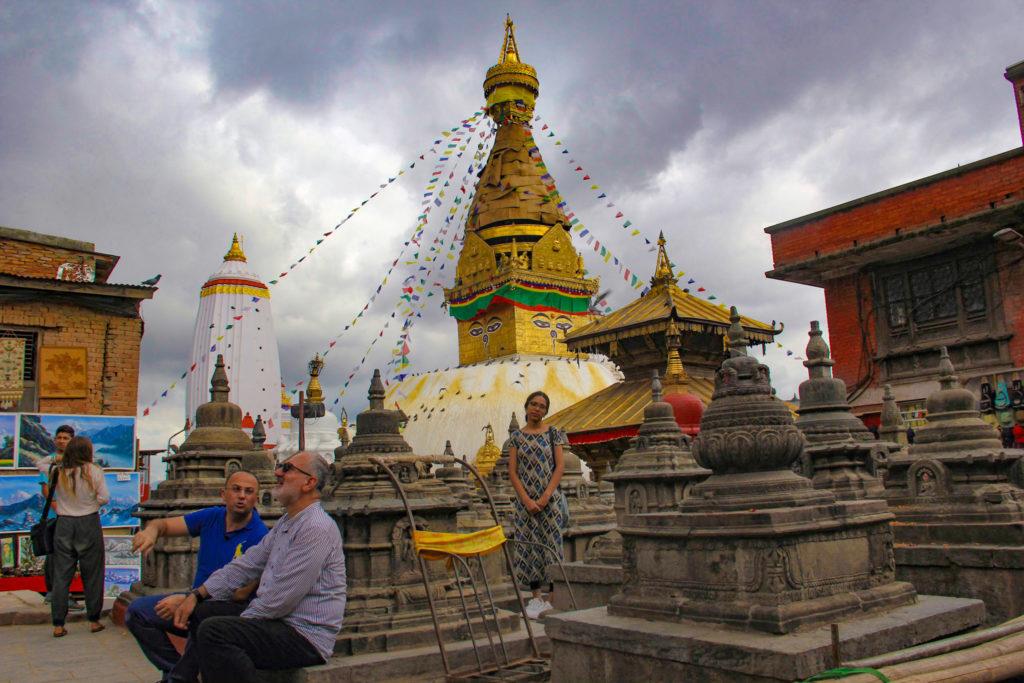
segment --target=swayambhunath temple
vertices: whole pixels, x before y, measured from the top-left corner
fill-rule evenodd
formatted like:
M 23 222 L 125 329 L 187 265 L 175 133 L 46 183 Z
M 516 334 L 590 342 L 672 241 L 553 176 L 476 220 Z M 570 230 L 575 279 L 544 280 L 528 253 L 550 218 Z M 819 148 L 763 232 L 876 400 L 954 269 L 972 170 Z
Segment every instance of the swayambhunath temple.
M 109 100 L 63 125 L 48 212 L 27 212 L 0 187 L 14 221 L 61 221 L 70 237 L 0 226 L 0 633 L 8 636 L 1 681 L 193 682 L 478 681 L 773 683 L 1024 682 L 1024 335 L 1024 145 L 972 161 L 955 156 L 989 149 L 953 125 L 1024 133 L 1024 63 L 1000 51 L 992 58 L 1014 91 L 998 129 L 992 105 L 966 110 L 986 72 L 954 68 L 982 48 L 936 38 L 964 22 L 963 8 L 933 7 L 940 19 L 902 18 L 906 8 L 862 8 L 872 30 L 835 5 L 836 17 L 777 17 L 777 8 L 666 6 L 605 7 L 572 30 L 559 2 L 521 28 L 460 9 L 441 19 L 420 7 L 359 17 L 352 7 L 201 8 L 159 3 L 132 11 L 12 8 L 7 107 L 20 140 L 7 143 L 27 175 L 4 174 L 23 194 L 35 182 L 32 158 L 60 108 Z M 864 110 L 853 85 L 832 83 L 880 33 L 920 30 L 901 42 L 905 62 L 859 74 L 907 97 L 960 95 L 965 107 L 939 121 L 915 100 L 906 133 L 884 106 Z M 387 141 L 391 133 L 415 137 L 481 94 L 474 89 L 494 47 L 498 58 L 482 75 L 483 104 L 416 154 Z M 74 210 L 99 238 L 110 221 L 121 256 L 106 253 L 58 209 Z M 1012 20 L 1000 18 L 988 47 L 1020 51 Z M 781 139 L 796 86 L 806 87 L 792 139 Z M 482 40 L 440 45 L 469 25 Z M 426 75 L 457 53 L 454 73 Z M 845 130 L 863 118 L 877 137 Z M 114 184 L 128 214 L 102 192 Z M 120 91 L 146 72 L 144 89 Z

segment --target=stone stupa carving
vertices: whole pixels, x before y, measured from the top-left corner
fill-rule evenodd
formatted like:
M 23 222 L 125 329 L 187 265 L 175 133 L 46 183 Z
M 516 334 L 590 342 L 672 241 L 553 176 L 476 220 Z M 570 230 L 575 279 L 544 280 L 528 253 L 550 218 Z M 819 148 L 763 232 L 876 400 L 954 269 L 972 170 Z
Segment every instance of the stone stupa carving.
M 846 396 L 846 382 L 832 376 L 831 367 L 834 363 L 830 357 L 829 347 L 823 339 L 818 321 L 811 321 L 804 365 L 808 368 L 809 379 L 799 385 L 800 405 L 796 425 L 808 441 L 800 461 L 803 474 L 811 479 L 815 488 L 832 490 L 840 500 L 884 497 L 884 489 L 881 480 L 876 474 L 876 463 L 884 463 L 890 451 L 898 450 L 898 445 L 877 441 L 861 420 L 852 414 Z
M 926 592 L 985 599 L 991 625 L 1024 613 L 1024 490 L 1021 485 L 1024 450 L 1003 448 L 997 428 L 981 419 L 977 396 L 960 385 L 946 349 L 942 346 L 939 368 L 940 389 L 926 399 L 927 423 L 917 430 L 915 443 L 890 458 L 885 494 L 898 522 L 894 527 L 898 573 Z
M 624 588 L 609 604 L 610 614 L 673 621 L 684 619 L 722 623 L 773 633 L 787 633 L 800 626 L 827 622 L 876 609 L 912 604 L 916 592 L 911 584 L 896 582 L 889 514 L 883 500 L 859 500 L 837 505 L 833 492 L 818 490 L 791 469 L 805 443 L 786 406 L 773 396 L 768 367 L 745 354 L 746 340 L 734 307 L 728 341 L 730 355 L 717 374 L 712 402 L 705 412 L 693 450 L 696 461 L 714 474 L 694 486 L 676 514 L 628 514 L 622 519 Z
M 274 464 L 269 454 L 251 440 L 241 428 L 242 412 L 239 406 L 229 401 L 230 390 L 223 357 L 218 355 L 211 380 L 210 401 L 199 406 L 195 416 L 195 427 L 175 453 L 167 457 L 168 465 L 167 479 L 159 484 L 134 515 L 142 521 L 185 514 L 208 507 L 223 504 L 220 494 L 226 477 L 235 471 L 244 470 L 252 472 L 261 484 L 258 512 L 269 525 L 284 512 L 271 498 Z M 165 593 L 189 589 L 195 574 L 198 539 L 161 537 L 142 563 L 141 580 L 119 599 L 125 603 L 140 595 Z
M 335 651 L 346 654 L 392 650 L 436 642 L 426 594 L 413 549 L 406 510 L 389 477 L 370 457 L 384 457 L 401 482 L 419 529 L 443 532 L 457 531 L 457 513 L 466 506 L 445 482 L 431 473 L 432 458 L 414 454 L 398 430 L 406 418 L 401 411 L 384 408 L 385 393 L 379 370 L 375 370 L 369 389 L 369 408 L 357 416 L 355 437 L 332 468 L 332 484 L 322 506 L 337 522 L 344 538 L 348 576 L 348 600 L 343 628 Z M 453 641 L 464 627 L 458 601 L 444 599 L 453 588 L 443 563 L 430 563 L 430 589 L 437 602 L 440 625 Z M 510 628 L 509 619 L 503 620 L 503 628 Z

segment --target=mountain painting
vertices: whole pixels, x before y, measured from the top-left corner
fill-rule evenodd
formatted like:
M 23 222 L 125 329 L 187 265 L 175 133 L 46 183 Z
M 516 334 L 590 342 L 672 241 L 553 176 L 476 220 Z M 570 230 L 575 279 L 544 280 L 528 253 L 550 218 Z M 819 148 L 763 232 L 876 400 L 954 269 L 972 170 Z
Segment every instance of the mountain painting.
M 140 475 L 136 472 L 106 473 L 106 481 L 111 497 L 110 502 L 99 511 L 103 528 L 124 527 L 135 527 L 139 525 L 139 520 L 131 515 L 140 504 Z
M 32 526 L 39 521 L 45 500 L 41 494 L 41 488 L 38 482 L 38 474 L 32 475 L 17 475 L 0 477 L 0 534 L 17 533 L 27 533 Z
M 59 426 L 66 424 L 74 428 L 77 435 L 86 436 L 92 441 L 94 450 L 94 462 L 105 469 L 135 469 L 135 416 L 94 416 L 39 414 L 21 414 L 17 461 L 17 466 L 21 468 L 38 467 L 39 460 L 52 454 L 55 448 L 53 438 Z
M 14 414 L 0 414 L 0 467 L 13 467 L 14 463 L 15 447 L 17 436 L 18 415 Z
M 17 533 L 27 533 L 33 524 L 39 521 L 45 501 L 42 497 L 37 475 L 0 476 L 0 534 Z M 111 497 L 110 502 L 99 511 L 103 528 L 128 527 L 138 526 L 138 520 L 132 516 L 140 501 L 140 476 L 138 472 L 106 473 L 106 481 Z
M 140 569 L 137 567 L 114 567 L 106 566 L 104 573 L 104 596 L 110 598 L 116 598 L 123 592 L 129 590 L 132 584 L 140 580 Z

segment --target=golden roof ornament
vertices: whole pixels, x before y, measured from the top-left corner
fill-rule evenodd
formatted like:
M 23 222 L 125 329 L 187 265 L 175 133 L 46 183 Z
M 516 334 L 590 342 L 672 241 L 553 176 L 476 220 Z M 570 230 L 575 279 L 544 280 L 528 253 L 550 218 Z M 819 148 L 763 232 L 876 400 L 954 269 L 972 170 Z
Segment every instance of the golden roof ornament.
M 666 375 L 666 379 L 671 379 L 679 383 L 684 384 L 688 383 L 690 379 L 681 360 L 680 349 L 682 336 L 677 327 L 674 320 L 670 320 L 666 333 L 666 342 L 668 353 Z
M 484 444 L 477 452 L 475 465 L 477 470 L 481 477 L 486 477 L 493 469 L 501 455 L 501 449 L 495 444 L 493 429 L 491 424 L 487 424 L 484 428 L 486 435 Z
M 247 259 L 244 253 L 237 233 L 234 233 L 231 247 L 224 257 L 224 261 L 234 261 L 247 262 Z
M 665 246 L 666 242 L 663 232 L 660 231 L 658 241 L 658 258 L 654 275 L 651 280 L 651 289 L 663 288 L 671 284 L 675 284 L 679 281 L 674 275 L 672 269 L 672 265 L 668 257 Z
M 322 404 L 324 400 L 321 385 L 318 378 L 325 364 L 317 352 L 314 358 L 308 364 L 310 380 L 307 386 L 307 394 L 304 400 L 308 403 L 317 403 Z

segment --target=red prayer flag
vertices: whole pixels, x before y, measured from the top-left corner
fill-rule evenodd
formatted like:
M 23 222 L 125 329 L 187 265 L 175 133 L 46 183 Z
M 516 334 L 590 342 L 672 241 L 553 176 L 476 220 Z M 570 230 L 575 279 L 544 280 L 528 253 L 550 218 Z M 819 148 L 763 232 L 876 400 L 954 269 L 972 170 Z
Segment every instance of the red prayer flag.
M 706 291 L 705 288 L 701 287 L 699 287 L 697 291 L 700 292 Z
M 623 216 L 622 212 L 618 212 L 615 217 L 618 218 L 624 217 Z
M 589 180 L 592 178 L 588 175 L 590 174 L 585 174 L 583 178 L 583 180 Z
M 575 170 L 577 171 L 581 171 L 583 170 L 581 166 L 577 166 Z

